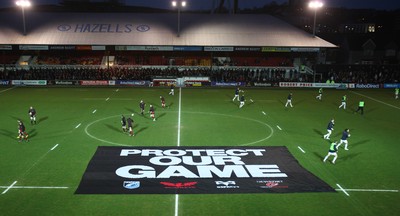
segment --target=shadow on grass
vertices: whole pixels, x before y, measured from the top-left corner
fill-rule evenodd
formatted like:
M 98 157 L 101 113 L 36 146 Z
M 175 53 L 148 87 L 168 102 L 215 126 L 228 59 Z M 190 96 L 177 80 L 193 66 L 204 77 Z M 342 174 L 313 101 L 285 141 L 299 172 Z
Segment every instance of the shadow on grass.
M 295 103 L 291 103 L 294 105 L 292 106 L 298 106 L 298 104 L 300 104 L 304 102 L 306 100 L 304 99 L 297 101 Z
M 314 129 L 313 129 L 315 133 L 322 136 L 323 135 L 324 135 L 320 130 Z
M 142 132 L 147 129 L 149 128 L 147 127 L 142 127 L 144 128 L 141 128 L 135 133 L 138 134 Z
M 361 140 L 363 141 L 354 142 L 356 143 L 349 144 L 349 146 L 356 146 L 364 144 L 369 142 L 371 140 Z
M 14 133 L 8 130 L 2 129 L 0 129 L 0 134 L 5 136 L 8 137 L 13 138 L 14 135 L 17 136 L 17 133 Z
M 115 131 L 120 132 L 123 130 L 121 129 L 120 129 L 114 126 L 109 124 L 105 124 L 106 127 L 110 129 Z
M 167 114 L 165 113 L 161 113 L 158 117 L 157 115 L 157 119 L 161 118 Z
M 134 113 L 139 114 L 139 113 L 134 111 L 133 109 L 127 108 L 125 106 L 125 110 L 126 110 L 130 113 Z
M 346 155 L 342 157 L 338 156 L 338 161 L 340 160 L 347 161 L 347 160 L 355 158 L 361 154 L 360 152 L 356 153 L 351 153 Z
M 38 122 L 40 122 L 46 121 L 49 117 L 47 116 L 45 116 L 40 118 L 39 117 Z
M 37 136 L 38 132 L 37 134 L 36 129 L 33 129 L 28 132 L 29 138 L 31 138 Z
M 323 156 L 317 152 L 313 152 L 314 155 L 319 159 L 321 160 L 319 161 L 323 161 L 323 160 L 325 156 Z

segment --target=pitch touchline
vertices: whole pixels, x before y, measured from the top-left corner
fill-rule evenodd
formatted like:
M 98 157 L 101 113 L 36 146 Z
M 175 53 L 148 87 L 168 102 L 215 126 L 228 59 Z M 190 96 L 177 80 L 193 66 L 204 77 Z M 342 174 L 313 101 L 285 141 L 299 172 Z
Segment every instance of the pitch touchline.
M 345 189 L 343 189 L 339 184 L 335 184 L 340 188 L 340 191 L 342 191 L 348 196 L 350 196 Z
M 69 189 L 69 187 L 57 186 L 13 186 L 9 189 Z M 11 186 L 0 186 L 0 188 L 8 188 Z
M 17 87 L 18 86 L 13 86 L 15 87 L 8 88 L 1 91 L 0 92 L 1 93 L 5 92 L 9 90 L 11 90 Z

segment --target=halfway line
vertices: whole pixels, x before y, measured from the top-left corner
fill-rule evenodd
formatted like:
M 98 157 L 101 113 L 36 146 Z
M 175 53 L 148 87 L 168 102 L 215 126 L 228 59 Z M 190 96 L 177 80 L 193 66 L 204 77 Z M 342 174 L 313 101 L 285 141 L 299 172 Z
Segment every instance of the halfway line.
M 7 193 L 7 191 L 11 189 L 17 182 L 18 181 L 14 181 L 11 185 L 7 187 L 8 188 L 1 193 L 3 194 Z
M 348 196 L 350 196 L 347 192 L 347 191 L 342 188 L 339 184 L 336 184 L 340 189 L 342 191 Z
M 392 192 L 397 193 L 400 191 L 398 190 L 393 190 L 377 189 L 346 189 L 346 191 L 362 192 Z M 340 191 L 342 189 L 335 189 L 336 191 Z
M 179 91 L 179 97 L 178 114 L 178 128 L 177 143 L 178 148 L 180 145 L 180 137 L 181 119 L 181 102 L 182 88 L 180 88 Z M 175 194 L 175 207 L 174 216 L 178 216 L 179 214 L 179 194 Z

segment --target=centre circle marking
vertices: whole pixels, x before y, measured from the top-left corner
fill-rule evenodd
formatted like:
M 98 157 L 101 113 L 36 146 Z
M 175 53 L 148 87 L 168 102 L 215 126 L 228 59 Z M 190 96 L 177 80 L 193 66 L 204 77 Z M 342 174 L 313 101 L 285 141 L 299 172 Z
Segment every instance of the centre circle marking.
M 247 146 L 251 145 L 267 140 L 271 137 L 272 137 L 274 133 L 274 129 L 268 124 L 264 122 L 257 120 L 245 117 L 217 113 L 201 112 L 180 112 L 183 113 L 195 114 L 212 115 L 223 116 L 227 117 L 231 117 L 256 122 L 265 126 L 269 128 L 270 132 L 271 133 L 267 136 L 261 139 L 251 142 L 239 144 L 235 145 L 237 146 Z M 121 115 L 114 115 L 108 117 L 102 118 L 94 121 L 88 124 L 85 128 L 85 133 L 90 137 L 96 140 L 113 145 L 122 146 L 131 146 L 131 145 L 120 143 L 110 141 L 99 138 L 95 136 L 88 132 L 88 128 L 94 124 L 107 119 L 114 118 L 119 116 Z M 176 111 L 163 111 L 166 112 L 178 112 Z

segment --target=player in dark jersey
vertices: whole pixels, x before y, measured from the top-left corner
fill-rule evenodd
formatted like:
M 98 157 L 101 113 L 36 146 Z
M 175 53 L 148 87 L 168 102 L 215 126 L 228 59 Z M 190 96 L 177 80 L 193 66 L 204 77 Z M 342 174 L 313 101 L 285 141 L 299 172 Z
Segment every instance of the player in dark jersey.
M 240 100 L 239 95 L 240 89 L 238 88 L 235 89 L 235 94 L 233 99 L 231 100 L 234 101 L 237 97 L 238 102 Z
M 129 117 L 127 120 L 128 128 L 129 132 L 129 136 L 134 136 L 133 127 L 133 125 L 134 121 Z
M 333 119 L 328 123 L 327 130 L 328 133 L 323 136 L 325 140 L 326 139 L 330 139 L 330 136 L 333 130 L 334 130 L 333 126 L 334 128 L 334 119 Z
M 155 110 L 153 106 L 151 104 L 150 106 L 150 111 L 149 109 L 150 115 L 150 117 L 154 120 L 152 121 L 156 121 L 155 116 Z
M 28 136 L 30 136 L 26 133 L 26 129 L 22 121 L 20 120 L 18 120 L 18 133 L 17 140 L 18 138 L 20 143 L 21 142 L 23 138 L 26 142 L 29 142 Z
M 126 123 L 126 119 L 124 115 L 121 116 L 121 120 L 122 128 L 123 132 L 127 132 Z
M 243 94 L 240 98 L 240 103 L 239 108 L 242 108 L 245 104 L 245 97 Z
M 173 84 L 170 85 L 170 90 L 169 95 L 172 95 L 173 97 L 174 93 L 174 89 L 175 85 Z
M 340 141 L 338 145 L 337 146 L 338 149 L 343 142 L 345 145 L 345 150 L 348 150 L 348 140 L 347 140 L 350 136 L 349 129 L 345 129 L 342 134 L 341 140 Z
M 160 97 L 162 108 L 165 108 L 165 98 L 162 96 L 160 96 Z
M 142 115 L 144 115 L 145 105 L 145 103 L 142 99 L 139 105 L 141 112 Z
M 285 106 L 286 108 L 289 104 L 292 108 L 293 107 L 292 104 L 292 93 L 290 93 L 287 98 L 287 102 L 286 102 Z
M 31 106 L 29 109 L 28 113 L 30 117 L 30 121 L 32 125 L 35 124 L 36 124 L 36 110 Z

